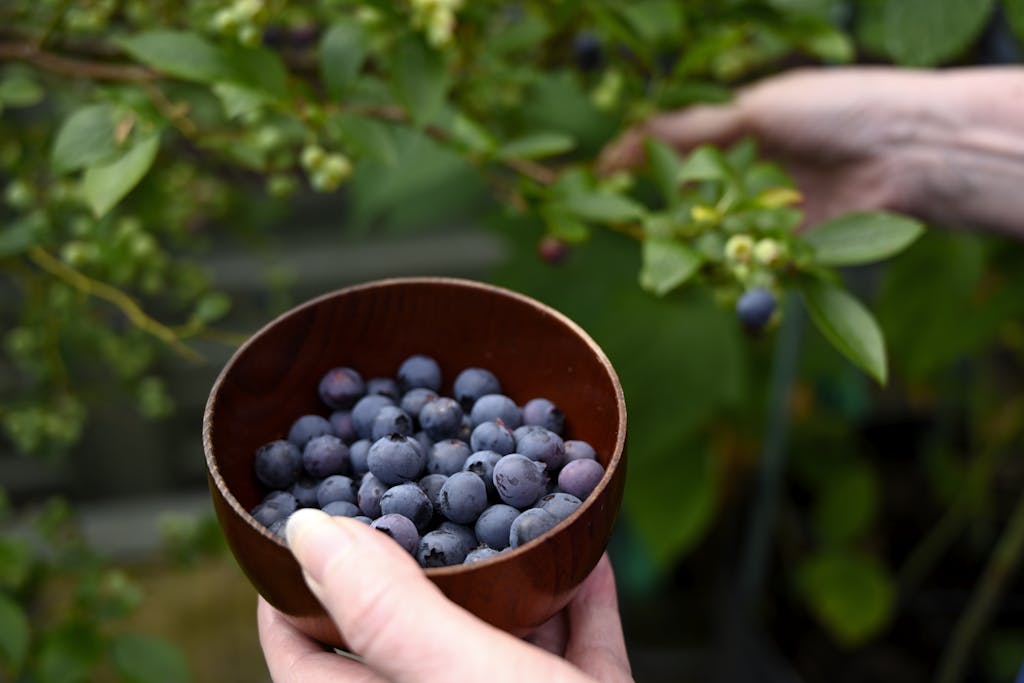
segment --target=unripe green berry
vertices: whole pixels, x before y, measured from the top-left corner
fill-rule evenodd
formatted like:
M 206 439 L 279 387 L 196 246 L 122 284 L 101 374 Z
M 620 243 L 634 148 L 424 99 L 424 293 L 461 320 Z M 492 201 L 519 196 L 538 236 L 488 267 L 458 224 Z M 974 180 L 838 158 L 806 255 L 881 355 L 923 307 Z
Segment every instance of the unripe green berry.
M 274 174 L 268 178 L 266 188 L 269 195 L 275 198 L 285 198 L 289 196 L 296 190 L 297 186 L 295 179 L 291 176 L 283 174 Z
M 17 179 L 9 183 L 5 190 L 5 200 L 12 208 L 19 209 L 24 209 L 30 206 L 34 200 L 34 191 L 30 184 L 23 180 Z
M 725 249 L 725 255 L 728 260 L 737 263 L 745 263 L 749 261 L 751 257 L 754 245 L 753 239 L 749 235 L 743 234 L 733 236 L 726 242 Z
M 61 250 L 61 259 L 74 268 L 81 268 L 87 266 L 95 261 L 99 255 L 99 251 L 95 244 L 76 240 L 66 243 Z
M 341 154 L 332 154 L 327 156 L 323 163 L 322 170 L 331 176 L 337 178 L 339 182 L 346 180 L 352 175 L 353 169 L 351 161 L 345 156 Z
M 239 42 L 248 47 L 254 47 L 259 45 L 262 40 L 262 32 L 255 24 L 247 23 L 239 28 L 237 36 Z
M 777 241 L 769 238 L 759 240 L 755 245 L 753 252 L 756 260 L 764 265 L 773 266 L 777 264 L 782 260 L 783 254 L 783 249 Z
M 323 148 L 318 145 L 306 145 L 301 152 L 300 161 L 301 165 L 308 171 L 315 171 L 320 168 L 327 156 Z

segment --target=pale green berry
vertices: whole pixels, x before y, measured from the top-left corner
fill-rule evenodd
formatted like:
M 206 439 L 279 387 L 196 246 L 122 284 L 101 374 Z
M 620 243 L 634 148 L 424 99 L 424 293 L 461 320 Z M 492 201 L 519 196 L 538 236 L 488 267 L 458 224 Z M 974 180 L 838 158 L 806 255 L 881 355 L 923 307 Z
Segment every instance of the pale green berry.
M 306 145 L 301 152 L 300 161 L 301 165 L 306 169 L 310 171 L 314 171 L 320 168 L 327 156 L 323 148 L 318 145 Z
M 266 190 L 269 195 L 276 198 L 285 198 L 291 195 L 295 191 L 297 184 L 294 178 L 288 175 L 282 174 L 274 174 L 267 179 Z
M 339 182 L 343 181 L 349 178 L 354 170 L 351 161 L 345 156 L 341 154 L 332 154 L 327 156 L 323 163 L 323 171 L 334 177 L 338 178 Z
M 211 21 L 211 26 L 214 31 L 224 34 L 231 32 L 238 24 L 239 18 L 231 6 L 219 10 L 215 13 Z
M 12 208 L 19 209 L 25 209 L 33 203 L 34 199 L 34 191 L 31 185 L 24 180 L 16 179 L 8 184 L 5 191 L 5 200 Z
M 251 23 L 247 23 L 240 28 L 237 35 L 239 42 L 248 47 L 254 47 L 260 44 L 262 39 L 262 32 L 257 26 Z
M 745 263 L 750 260 L 752 253 L 754 244 L 753 240 L 749 235 L 743 234 L 731 236 L 725 246 L 725 255 L 728 260 L 738 263 Z
M 64 262 L 75 268 L 80 268 L 85 267 L 94 262 L 99 257 L 99 251 L 95 244 L 76 240 L 66 243 L 61 250 L 61 257 Z
M 758 240 L 754 247 L 754 256 L 757 261 L 765 265 L 771 266 L 777 264 L 782 260 L 783 252 L 782 248 L 776 240 L 769 238 Z

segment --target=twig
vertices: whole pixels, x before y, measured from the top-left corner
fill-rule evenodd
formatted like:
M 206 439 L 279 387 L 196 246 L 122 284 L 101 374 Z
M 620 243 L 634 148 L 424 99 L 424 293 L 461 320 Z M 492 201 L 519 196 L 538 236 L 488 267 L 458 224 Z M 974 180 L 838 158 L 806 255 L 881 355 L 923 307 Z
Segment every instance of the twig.
M 998 597 L 1003 591 L 1024 552 L 1024 492 L 1021 493 L 1013 513 L 990 558 L 965 610 L 958 621 L 938 667 L 935 679 L 936 683 L 956 683 L 962 679 L 973 646 L 983 628 L 987 625 Z
M 168 327 L 146 314 L 132 298 L 122 291 L 110 285 L 93 279 L 59 261 L 40 246 L 29 249 L 29 257 L 38 267 L 69 284 L 83 293 L 103 299 L 115 305 L 135 326 L 162 341 L 183 357 L 195 361 L 202 361 L 202 356 L 194 350 L 183 344 L 176 333 Z
M 67 57 L 43 50 L 34 44 L 27 42 L 0 42 L 0 60 L 9 61 L 14 60 L 23 61 L 54 73 L 86 79 L 108 81 L 144 82 L 157 80 L 159 76 L 156 72 L 144 67 Z

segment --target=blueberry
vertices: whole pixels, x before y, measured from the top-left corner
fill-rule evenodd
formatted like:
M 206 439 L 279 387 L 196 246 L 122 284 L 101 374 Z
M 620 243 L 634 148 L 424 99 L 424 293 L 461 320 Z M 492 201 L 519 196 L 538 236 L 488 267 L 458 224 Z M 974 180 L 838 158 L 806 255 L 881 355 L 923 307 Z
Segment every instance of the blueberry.
M 285 529 L 287 521 L 287 517 L 283 519 L 279 519 L 271 524 L 268 528 L 274 534 L 283 539 L 285 536 Z
M 426 531 L 433 515 L 433 507 L 426 493 L 415 482 L 392 487 L 383 494 L 380 500 L 380 507 L 383 515 L 396 514 L 404 516 L 413 522 L 420 533 Z
M 449 475 L 462 471 L 466 461 L 472 453 L 470 447 L 465 443 L 456 439 L 447 439 L 434 443 L 428 453 L 426 463 L 426 469 L 429 473 Z
M 440 367 L 434 358 L 423 355 L 413 355 L 405 360 L 400 366 L 397 373 L 398 385 L 404 392 L 414 388 L 426 388 L 436 392 L 440 390 L 442 377 Z
M 596 452 L 590 444 L 584 441 L 578 440 L 568 440 L 564 442 L 564 449 L 566 458 L 566 462 L 583 459 L 596 460 L 597 458 Z
M 488 394 L 500 394 L 501 386 L 495 375 L 486 369 L 475 367 L 463 369 L 456 378 L 453 385 L 453 391 L 454 397 L 466 411 L 470 410 L 477 399 Z
M 440 491 L 447 479 L 447 475 L 441 474 L 428 474 L 419 480 L 418 484 L 420 488 L 427 496 L 431 503 L 433 510 L 435 516 L 441 516 L 440 505 Z
M 327 514 L 332 516 L 355 517 L 359 516 L 360 510 L 355 504 L 345 501 L 334 501 L 326 505 L 321 509 Z
M 438 526 L 438 530 L 448 532 L 453 534 L 459 539 L 463 552 L 467 553 L 479 545 L 479 541 L 476 536 L 474 530 L 470 527 L 450 521 L 444 521 Z
M 374 394 L 362 397 L 353 407 L 351 415 L 354 428 L 359 438 L 370 438 L 372 431 L 373 422 L 381 408 L 394 405 L 394 401 L 385 396 Z
M 373 422 L 371 433 L 371 439 L 375 441 L 386 436 L 397 434 L 407 437 L 413 433 L 413 425 L 412 418 L 400 408 L 395 406 L 384 406 L 377 414 Z
M 742 324 L 750 330 L 759 330 L 769 321 L 776 307 L 776 299 L 770 290 L 760 287 L 747 290 L 737 302 L 735 310 Z
M 349 469 L 349 449 L 337 436 L 326 434 L 309 439 L 302 452 L 302 462 L 306 472 L 312 477 L 323 478 L 331 475 L 346 473 Z
M 516 441 L 511 431 L 500 420 L 484 422 L 475 427 L 471 435 L 470 444 L 474 452 L 485 450 L 493 451 L 502 455 L 506 455 L 515 451 Z
M 578 497 L 564 492 L 556 492 L 542 497 L 536 506 L 545 510 L 554 516 L 558 521 L 562 521 L 571 515 L 582 503 Z
M 296 420 L 292 425 L 288 434 L 288 441 L 292 443 L 299 448 L 303 448 L 309 440 L 316 436 L 325 435 L 333 435 L 334 433 L 330 423 L 327 419 L 319 415 L 303 415 Z
M 328 419 L 334 434 L 347 444 L 354 442 L 357 438 L 354 425 L 352 420 L 351 411 L 347 410 L 337 410 L 332 413 Z
M 394 402 L 399 399 L 400 393 L 397 383 L 393 379 L 385 377 L 378 377 L 370 379 L 367 383 L 367 395 L 381 395 L 390 399 Z
M 510 530 L 513 522 L 520 514 L 520 509 L 504 504 L 496 504 L 485 509 L 480 515 L 475 524 L 475 532 L 478 539 L 482 542 L 493 548 L 500 550 L 509 546 L 510 540 Z
M 547 472 L 557 472 L 565 463 L 564 441 L 554 433 L 542 427 L 526 431 L 517 442 L 515 451 L 531 459 L 545 464 Z
M 600 40 L 594 33 L 588 32 L 580 32 L 575 38 L 573 42 L 573 55 L 576 63 L 580 70 L 585 71 L 593 71 L 600 67 L 603 61 L 603 52 Z
M 352 518 L 353 519 L 363 523 L 367 525 L 371 525 L 373 521 L 372 519 L 364 515 L 358 515 Z
M 268 527 L 276 522 L 286 520 L 298 507 L 297 500 L 290 493 L 280 490 L 269 493 L 251 512 L 252 516 L 263 525 Z
M 527 402 L 523 407 L 522 412 L 524 424 L 540 426 L 560 436 L 564 429 L 564 414 L 556 405 L 546 398 L 536 398 Z
M 497 497 L 497 492 L 494 486 L 493 479 L 493 474 L 495 465 L 503 456 L 492 451 L 480 451 L 471 455 L 466 461 L 462 470 L 471 472 L 477 475 L 483 480 L 488 492 L 488 495 L 491 499 Z
M 407 391 L 402 397 L 400 403 L 400 407 L 409 415 L 417 421 L 419 414 L 425 404 L 438 398 L 438 394 L 434 391 L 430 389 L 419 387 Z
M 366 393 L 366 386 L 360 373 L 352 368 L 344 367 L 337 367 L 328 371 L 321 380 L 318 389 L 321 400 L 328 406 L 334 409 L 344 409 L 351 408 L 354 403 Z
M 433 446 L 434 441 L 422 430 L 415 433 L 413 437 L 419 444 L 421 449 L 424 454 L 428 454 Z
M 472 431 L 474 427 L 473 423 L 469 415 L 465 414 L 464 413 L 457 437 L 458 439 L 468 443 L 471 437 Z
M 511 454 L 501 458 L 494 466 L 493 473 L 493 479 L 496 490 L 502 501 L 510 505 L 521 509 L 529 507 L 544 494 L 547 477 L 544 472 L 544 464 L 534 461 L 520 454 Z
M 472 421 L 475 426 L 487 421 L 500 420 L 511 430 L 518 428 L 522 423 L 521 410 L 510 397 L 500 394 L 487 394 L 478 399 L 474 404 L 470 414 Z
M 467 555 L 464 564 L 471 564 L 500 554 L 498 550 L 485 546 L 481 546 L 471 551 Z
M 266 486 L 273 489 L 284 489 L 288 488 L 297 481 L 302 469 L 302 455 L 298 448 L 291 442 L 278 439 L 261 447 L 256 451 L 254 467 L 257 478 Z
M 419 415 L 419 422 L 426 433 L 434 442 L 457 437 L 463 420 L 463 412 L 458 403 L 448 397 L 442 397 L 430 402 L 423 406 Z
M 558 521 L 551 513 L 539 508 L 532 508 L 521 513 L 513 522 L 510 529 L 510 546 L 515 548 L 537 538 L 557 525 Z
M 367 462 L 370 471 L 378 479 L 386 484 L 392 485 L 418 479 L 424 467 L 426 459 L 418 442 L 410 436 L 403 436 L 394 434 L 379 439 L 370 447 Z
M 420 540 L 416 556 L 421 566 L 425 568 L 449 566 L 462 563 L 468 553 L 460 539 L 454 534 L 448 531 L 436 530 L 427 533 Z
M 595 460 L 582 459 L 573 461 L 565 465 L 558 476 L 558 485 L 561 490 L 575 496 L 581 500 L 585 499 L 594 489 L 604 475 L 604 468 Z
M 367 461 L 369 452 L 372 442 L 368 439 L 361 439 L 351 444 L 349 448 L 349 458 L 351 470 L 354 476 L 360 476 L 369 471 Z
M 420 536 L 416 526 L 412 521 L 400 514 L 389 513 L 383 515 L 371 523 L 371 527 L 388 535 L 410 554 L 415 555 L 419 547 Z
M 362 513 L 371 518 L 376 518 L 381 515 L 380 500 L 384 492 L 387 490 L 388 486 L 379 480 L 371 473 L 367 473 L 363 477 L 360 483 L 357 493 L 357 503 Z
M 469 524 L 474 522 L 480 514 L 487 506 L 488 497 L 486 487 L 480 477 L 470 472 L 459 472 L 450 476 L 441 489 L 440 498 L 440 506 L 442 514 L 450 520 L 460 524 Z
M 341 501 L 356 503 L 357 499 L 354 483 L 352 479 L 343 475 L 334 475 L 326 478 L 320 483 L 316 493 L 318 506 L 322 508 L 332 502 Z
M 321 482 L 319 479 L 312 479 L 308 477 L 300 477 L 293 486 L 289 489 L 289 493 L 295 497 L 299 507 L 303 508 L 312 507 L 320 507 L 317 497 L 317 490 Z

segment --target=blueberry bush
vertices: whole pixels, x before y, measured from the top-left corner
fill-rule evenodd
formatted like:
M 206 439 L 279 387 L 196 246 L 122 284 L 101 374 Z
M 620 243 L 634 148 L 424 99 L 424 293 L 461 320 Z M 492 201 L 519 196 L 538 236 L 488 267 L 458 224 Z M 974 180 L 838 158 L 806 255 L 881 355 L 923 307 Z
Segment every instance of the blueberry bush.
M 203 344 L 238 345 L 245 336 L 221 326 L 233 303 L 201 265 L 210 248 L 243 248 L 262 239 L 273 218 L 315 194 L 348 193 L 358 205 L 401 208 L 401 178 L 442 177 L 486 190 L 482 219 L 512 244 L 513 260 L 495 279 L 569 311 L 610 351 L 630 398 L 632 463 L 626 506 L 626 578 L 661 575 L 742 505 L 730 489 L 756 478 L 765 520 L 780 516 L 780 560 L 770 564 L 756 548 L 775 533 L 751 523 L 750 586 L 768 563 L 782 573 L 783 603 L 810 615 L 843 652 L 870 644 L 896 620 L 905 593 L 921 582 L 958 530 L 980 524 L 994 534 L 999 528 L 986 504 L 1008 445 L 1020 440 L 1019 418 L 971 420 L 964 436 L 983 456 L 948 451 L 949 438 L 922 449 L 929 497 L 948 517 L 906 558 L 880 542 L 887 469 L 859 451 L 879 416 L 872 403 L 940 411 L 957 368 L 972 378 L 970 402 L 953 408 L 958 416 L 981 415 L 1005 402 L 997 365 L 962 366 L 966 355 L 1003 346 L 1020 369 L 1020 257 L 993 240 L 943 234 L 922 236 L 920 223 L 887 213 L 854 213 L 802 231 L 801 196 L 783 170 L 761 158 L 751 139 L 729 148 L 702 146 L 683 155 L 650 139 L 644 167 L 609 175 L 598 172 L 597 156 L 614 137 L 658 110 L 726 100 L 737 86 L 791 65 L 878 61 L 925 67 L 969 61 L 995 10 L 1017 31 L 1024 31 L 1024 4 L 1017 0 L 749 0 L 381 1 L 189 0 L 15 0 L 0 7 L 0 168 L 0 272 L 12 309 L 4 311 L 5 380 L 0 387 L 0 425 L 12 449 L 40 457 L 60 457 L 80 439 L 93 386 L 115 380 L 147 417 L 163 417 L 175 408 L 165 383 L 168 357 L 200 363 Z M 188 677 L 179 653 L 163 641 L 117 631 L 116 622 L 138 598 L 114 570 L 71 550 L 67 566 L 85 600 L 116 602 L 101 609 L 87 602 L 57 626 L 33 620 L 34 606 L 54 556 L 15 536 L 0 539 L 0 573 L 0 670 L 19 680 L 83 680 L 110 662 L 126 681 L 177 681 Z M 780 499 L 802 501 L 811 521 L 800 520 Z M 941 262 L 945 276 L 926 283 L 919 275 Z M 821 334 L 802 335 L 805 317 Z M 883 270 L 862 267 L 895 257 Z

